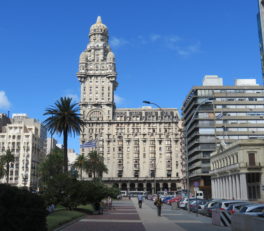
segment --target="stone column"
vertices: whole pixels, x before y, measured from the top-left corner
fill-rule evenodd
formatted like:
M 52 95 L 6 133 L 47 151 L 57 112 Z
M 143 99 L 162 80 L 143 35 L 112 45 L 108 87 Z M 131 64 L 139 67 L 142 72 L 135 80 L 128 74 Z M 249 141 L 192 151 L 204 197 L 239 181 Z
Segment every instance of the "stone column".
M 240 174 L 240 178 L 241 194 L 241 199 L 244 200 L 248 200 L 248 193 L 247 184 L 246 177 L 246 173 L 242 173 L 244 174 Z
M 138 191 L 138 183 L 136 181 L 135 186 L 135 191 Z
M 237 191 L 236 189 L 237 193 L 237 199 L 241 199 L 240 190 L 240 183 L 239 174 L 236 174 L 236 185 Z
M 171 189 L 171 182 L 168 182 L 168 190 L 170 193 Z
M 232 178 L 230 174 L 229 179 L 229 199 L 233 199 L 234 197 L 232 187 Z
M 221 198 L 220 195 L 220 179 L 218 176 L 217 183 L 218 187 L 217 188 L 217 198 Z
M 219 177 L 219 190 L 220 188 L 219 193 L 219 199 L 222 198 L 223 198 L 223 193 L 222 195 L 223 188 L 222 183 L 222 179 L 223 178 Z
M 260 188 L 260 197 L 263 201 L 264 197 L 264 174 L 263 173 L 261 174 L 260 185 L 261 183 Z
M 143 191 L 147 191 L 147 183 L 145 182 L 143 182 Z
M 232 175 L 232 186 L 233 196 L 236 201 L 237 197 L 237 191 L 236 193 L 237 189 L 236 188 L 235 175 Z
M 153 181 L 151 184 L 152 192 L 153 195 L 155 192 L 155 185 Z
M 226 179 L 227 178 L 223 177 L 223 199 L 226 199 Z
M 216 181 L 216 193 L 215 198 L 219 198 L 220 189 L 219 184 L 219 178 L 217 178 Z

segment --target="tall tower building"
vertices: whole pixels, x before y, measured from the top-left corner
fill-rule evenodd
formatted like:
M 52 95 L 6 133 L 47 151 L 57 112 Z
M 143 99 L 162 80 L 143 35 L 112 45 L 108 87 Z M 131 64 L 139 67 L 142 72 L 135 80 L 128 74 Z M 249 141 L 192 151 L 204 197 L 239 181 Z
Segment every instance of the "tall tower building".
M 97 140 L 97 145 L 96 149 L 100 155 L 104 156 L 104 161 L 108 169 L 108 173 L 103 175 L 103 181 L 116 186 L 123 190 L 131 191 L 136 190 L 153 192 L 155 188 L 157 191 L 165 189 L 175 191 L 182 187 L 182 178 L 181 127 L 181 123 L 179 123 L 179 114 L 176 108 L 162 108 L 154 109 L 150 107 L 136 108 L 127 108 L 117 109 L 114 102 L 114 92 L 117 87 L 115 61 L 115 57 L 108 44 L 108 29 L 102 22 L 101 17 L 98 17 L 96 23 L 91 26 L 89 36 L 90 41 L 85 51 L 81 53 L 79 65 L 78 78 L 81 84 L 81 97 L 80 106 L 82 117 L 86 124 L 80 138 L 81 144 L 91 140 Z M 89 148 L 81 148 L 81 153 L 87 155 L 93 149 Z
M 237 79 L 234 86 L 224 86 L 223 79 L 216 76 L 205 76 L 203 82 L 203 86 L 194 86 L 186 97 L 182 107 L 184 123 L 187 139 L 186 141 L 188 158 L 188 169 L 191 189 L 195 182 L 199 182 L 200 188 L 208 193 L 208 197 L 210 197 L 211 178 L 210 177 L 210 155 L 220 144 L 225 146 L 238 140 L 259 139 L 264 139 L 264 87 L 257 84 L 255 79 Z
M 102 22 L 99 15 L 95 24 L 91 26 L 89 35 L 90 41 L 85 51 L 81 53 L 79 67 L 79 71 L 77 75 L 81 83 L 81 113 L 84 115 L 85 119 L 96 120 L 113 120 L 113 111 L 115 107 L 114 100 L 114 91 L 117 86 L 116 78 L 115 61 L 115 57 L 109 46 L 108 41 L 108 29 Z
M 40 162 L 45 158 L 46 152 L 46 138 L 47 132 L 45 127 L 41 123 L 36 120 L 32 118 L 28 118 L 27 114 L 13 114 L 13 116 L 9 123 L 2 127 L 0 134 L 0 156 L 5 154 L 6 150 L 10 150 L 15 157 L 15 162 L 10 164 L 9 177 L 9 183 L 16 186 L 20 187 L 25 186 L 34 190 L 38 189 L 39 174 L 38 171 Z M 0 182 L 5 183 L 7 178 L 3 177 Z
M 258 0 L 258 5 L 259 11 L 257 15 L 258 25 L 259 41 L 260 49 L 261 63 L 262 71 L 263 83 L 264 81 L 264 40 L 263 42 L 264 36 L 264 0 Z

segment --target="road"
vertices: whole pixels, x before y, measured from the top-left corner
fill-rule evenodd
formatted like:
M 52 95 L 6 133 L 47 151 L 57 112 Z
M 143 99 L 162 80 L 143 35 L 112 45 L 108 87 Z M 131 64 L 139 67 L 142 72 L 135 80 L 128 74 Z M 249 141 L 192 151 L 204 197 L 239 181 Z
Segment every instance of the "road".
M 195 214 L 179 209 L 173 211 L 169 205 L 163 205 L 162 210 L 162 216 L 158 218 L 156 208 L 152 201 L 145 200 L 141 209 L 138 208 L 136 197 L 130 200 L 125 199 L 113 202 L 113 209 L 105 211 L 103 215 L 87 215 L 78 221 L 67 225 L 57 230 L 70 231 L 125 231 L 172 231 L 230 231 L 230 228 L 216 226 L 211 224 L 211 218 L 206 217 L 199 215 L 197 218 Z

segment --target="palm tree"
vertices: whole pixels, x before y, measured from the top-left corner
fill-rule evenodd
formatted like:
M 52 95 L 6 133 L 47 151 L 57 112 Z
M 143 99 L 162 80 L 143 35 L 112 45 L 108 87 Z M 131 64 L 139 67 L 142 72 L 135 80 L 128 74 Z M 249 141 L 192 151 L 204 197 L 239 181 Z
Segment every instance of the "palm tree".
M 0 158 L 0 179 L 4 177 L 5 175 L 4 161 L 2 159 L 2 155 Z
M 88 172 L 92 172 L 93 173 L 93 177 L 95 180 L 96 176 L 96 173 L 99 176 L 103 175 L 102 174 L 102 173 L 106 173 L 109 171 L 104 163 L 103 157 L 96 152 L 98 151 L 93 151 L 88 154 L 88 159 L 86 167 L 86 171 Z
M 82 154 L 78 156 L 74 164 L 74 167 L 78 168 L 79 170 L 80 168 L 80 177 L 82 181 L 82 173 L 84 168 L 86 167 L 88 159 L 86 159 L 88 158 L 83 155 L 85 154 Z
M 64 158 L 64 173 L 68 172 L 68 155 L 67 151 L 68 147 L 68 135 L 71 134 L 75 135 L 80 133 L 82 125 L 84 124 L 80 117 L 78 104 L 76 103 L 72 103 L 72 98 L 66 97 L 61 97 L 60 99 L 56 101 L 54 106 L 47 108 L 44 114 L 50 116 L 43 122 L 46 127 L 47 127 L 51 134 L 58 133 L 63 136 Z
M 1 170 L 3 175 L 6 175 L 6 181 L 8 185 L 9 181 L 9 175 L 10 163 L 13 163 L 15 160 L 15 158 L 11 151 L 8 149 L 7 151 L 6 149 L 5 155 L 3 155 L 2 154 L 1 159 L 0 161 L 3 166 L 5 166 L 5 170 L 2 168 Z

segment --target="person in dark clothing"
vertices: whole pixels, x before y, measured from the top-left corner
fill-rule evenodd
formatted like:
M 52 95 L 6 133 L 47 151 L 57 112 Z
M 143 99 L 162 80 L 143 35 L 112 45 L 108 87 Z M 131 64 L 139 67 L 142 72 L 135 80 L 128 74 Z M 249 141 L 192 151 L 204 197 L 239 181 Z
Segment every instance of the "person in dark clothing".
M 157 208 L 157 215 L 160 216 L 161 216 L 161 212 L 162 202 L 160 197 L 159 194 L 154 203 L 154 204 Z
M 143 196 L 143 194 L 138 194 L 138 202 L 139 208 L 142 208 Z

